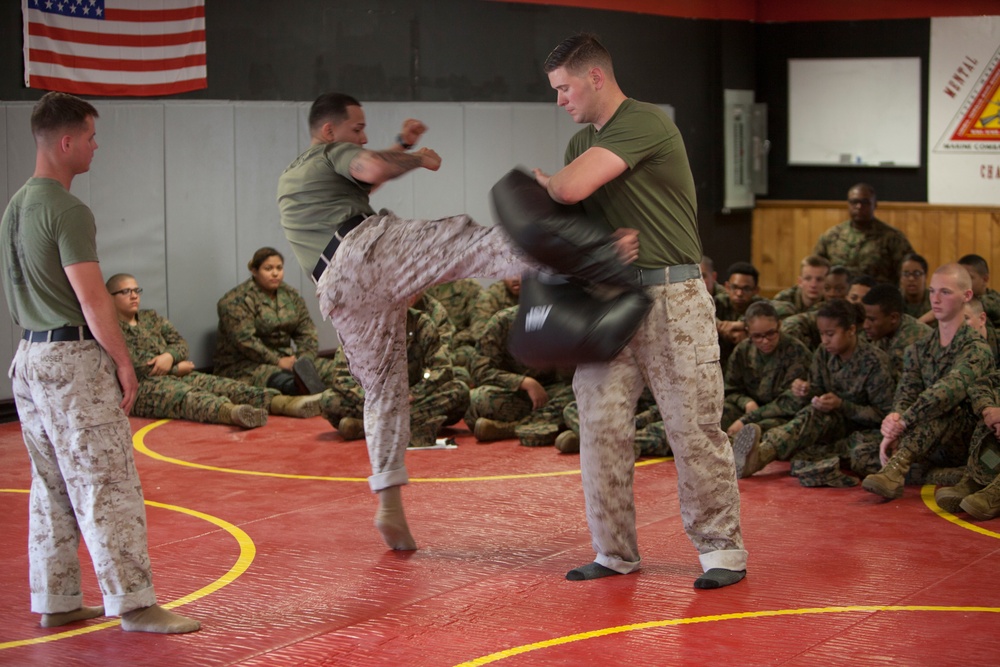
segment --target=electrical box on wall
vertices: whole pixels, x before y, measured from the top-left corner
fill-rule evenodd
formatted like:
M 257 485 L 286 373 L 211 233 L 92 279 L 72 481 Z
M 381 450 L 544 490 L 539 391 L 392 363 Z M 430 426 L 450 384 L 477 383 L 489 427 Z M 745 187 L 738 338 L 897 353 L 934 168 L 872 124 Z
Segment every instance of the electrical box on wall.
M 724 90 L 724 171 L 725 177 L 724 210 L 754 207 L 755 195 L 767 193 L 767 156 L 768 150 L 766 104 L 754 104 L 754 90 Z

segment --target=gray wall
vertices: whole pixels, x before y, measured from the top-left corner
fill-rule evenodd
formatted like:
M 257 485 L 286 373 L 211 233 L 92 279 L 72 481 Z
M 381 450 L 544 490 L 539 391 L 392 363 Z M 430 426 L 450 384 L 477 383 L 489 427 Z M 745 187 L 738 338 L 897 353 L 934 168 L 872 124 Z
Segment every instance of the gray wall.
M 280 249 L 286 256 L 286 282 L 301 290 L 319 327 L 321 350 L 337 347 L 336 333 L 320 316 L 311 281 L 297 264 L 280 228 L 275 197 L 277 179 L 284 167 L 309 144 L 306 122 L 309 103 L 161 101 L 98 101 L 98 149 L 90 172 L 77 177 L 71 190 L 93 209 L 97 220 L 99 255 L 105 277 L 118 272 L 133 273 L 144 290 L 142 305 L 167 316 L 191 344 L 192 358 L 199 367 L 210 366 L 217 319 L 215 305 L 224 292 L 250 276 L 245 264 L 257 248 L 267 245 Z M 466 212 L 485 224 L 492 224 L 488 190 L 509 169 L 516 164 L 553 170 L 560 165 L 567 140 L 580 127 L 552 103 L 364 103 L 369 129 L 370 148 L 389 146 L 405 118 L 418 117 L 430 127 L 423 143 L 437 150 L 444 160 L 439 172 L 417 171 L 385 185 L 372 198 L 373 205 L 409 217 L 434 218 Z M 32 173 L 34 166 L 34 146 L 29 129 L 31 103 L 0 103 L 0 156 L 0 193 L 5 203 Z M 0 310 L 0 361 L 6 369 L 15 351 L 18 333 L 5 307 Z M 0 399 L 13 397 L 6 375 L 0 382 Z

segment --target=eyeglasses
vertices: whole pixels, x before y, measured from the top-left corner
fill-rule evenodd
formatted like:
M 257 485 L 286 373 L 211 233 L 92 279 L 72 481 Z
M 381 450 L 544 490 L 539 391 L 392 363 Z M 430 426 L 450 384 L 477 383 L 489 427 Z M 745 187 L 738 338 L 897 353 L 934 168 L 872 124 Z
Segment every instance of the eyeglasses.
M 110 293 L 113 295 L 121 295 L 126 296 L 131 294 L 140 295 L 143 293 L 143 289 L 138 287 L 136 288 L 124 288 L 117 291 Z
M 755 342 L 759 342 L 765 340 L 769 340 L 774 338 L 778 336 L 779 332 L 777 329 L 773 329 L 760 333 L 750 334 L 749 338 Z
M 917 270 L 913 271 L 905 271 L 901 273 L 901 277 L 909 279 L 910 278 L 919 278 L 924 276 L 925 272 L 921 270 Z

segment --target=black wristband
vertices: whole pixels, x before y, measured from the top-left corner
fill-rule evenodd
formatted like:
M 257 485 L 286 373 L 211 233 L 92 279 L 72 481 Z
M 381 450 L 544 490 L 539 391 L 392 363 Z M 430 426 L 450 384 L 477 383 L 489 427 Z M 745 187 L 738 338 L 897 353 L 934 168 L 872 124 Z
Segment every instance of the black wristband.
M 401 134 L 397 134 L 396 139 L 396 143 L 401 146 L 405 150 L 409 150 L 415 145 L 411 144 L 405 143 Z

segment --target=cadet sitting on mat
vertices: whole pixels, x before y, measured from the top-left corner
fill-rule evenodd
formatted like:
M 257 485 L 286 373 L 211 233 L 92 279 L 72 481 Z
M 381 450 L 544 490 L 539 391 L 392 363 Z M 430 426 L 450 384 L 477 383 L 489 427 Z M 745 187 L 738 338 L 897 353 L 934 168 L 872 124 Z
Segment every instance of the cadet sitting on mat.
M 816 325 L 817 309 L 812 309 L 804 312 L 782 319 L 782 332 L 797 339 L 813 351 L 820 347 L 820 336 Z M 849 274 L 846 268 L 842 266 L 832 266 L 824 281 L 823 290 L 823 301 L 827 302 L 837 299 L 845 299 L 849 291 Z
M 969 272 L 972 283 L 973 296 L 980 300 L 989 320 L 994 327 L 1000 327 L 1000 293 L 990 288 L 989 283 L 990 276 L 987 261 L 982 257 L 975 254 L 968 254 L 959 259 L 958 263 Z
M 866 477 L 863 482 L 864 489 L 890 499 L 901 497 L 910 467 L 919 462 L 925 468 L 962 466 L 966 463 L 969 442 L 975 423 L 970 417 L 967 400 L 969 386 L 992 368 L 992 356 L 986 343 L 964 320 L 963 307 L 972 297 L 971 280 L 967 271 L 959 264 L 947 264 L 936 270 L 931 280 L 930 292 L 933 311 L 938 322 L 937 333 L 925 337 L 907 349 L 892 411 L 883 421 L 878 449 L 881 470 Z M 862 464 L 874 458 L 870 452 L 865 457 L 856 449 L 857 462 L 852 462 L 858 472 Z
M 465 420 L 473 430 L 477 441 L 486 442 L 517 437 L 524 446 L 544 446 L 553 444 L 559 432 L 566 428 L 563 418 L 563 409 L 574 399 L 571 382 L 572 370 L 561 371 L 542 371 L 528 368 L 512 356 L 507 347 L 508 334 L 517 314 L 517 305 L 500 311 L 489 320 L 477 344 L 477 356 L 471 368 L 472 377 L 476 386 L 471 392 L 471 403 Z
M 734 446 L 737 468 L 742 477 L 749 477 L 773 461 L 793 459 L 816 460 L 834 456 L 849 458 L 847 435 L 855 431 L 876 430 L 891 407 L 895 381 L 887 355 L 866 342 L 858 333 L 862 315 L 859 307 L 839 299 L 825 303 L 817 313 L 817 323 L 823 346 L 814 353 L 809 383 L 793 382 L 793 393 L 811 402 L 785 424 L 771 429 L 761 439 L 761 428 L 755 424 L 749 424 L 736 435 Z
M 845 298 L 848 302 L 855 304 L 860 304 L 864 296 L 873 288 L 878 284 L 872 276 L 864 275 L 859 275 L 850 279 L 849 283 L 848 292 Z
M 995 366 L 1000 367 L 1000 346 L 998 346 L 998 339 L 996 330 L 989 321 L 980 300 L 974 297 L 964 306 L 963 313 L 965 318 L 966 324 L 973 328 L 987 343 L 993 355 Z
M 904 313 L 909 315 L 927 324 L 934 320 L 927 288 L 928 270 L 928 264 L 925 258 L 916 253 L 909 253 L 903 257 L 899 287 L 904 299 Z
M 277 390 L 260 388 L 242 382 L 195 371 L 193 362 L 187 360 L 188 345 L 173 325 L 153 310 L 139 310 L 142 290 L 132 275 L 119 272 L 107 280 L 106 287 L 114 299 L 120 325 L 139 381 L 139 390 L 133 410 L 133 415 L 149 418 L 187 419 L 191 421 L 237 425 L 243 428 L 256 428 L 266 423 L 268 413 L 303 418 L 312 417 L 320 414 L 320 395 L 290 397 L 281 395 Z
M 415 296 L 410 307 L 418 310 L 426 314 L 434 324 L 440 339 L 440 344 L 450 360 L 454 377 L 468 386 L 472 382 L 467 367 L 469 360 L 468 353 L 465 353 L 464 363 L 460 364 L 455 360 L 458 356 L 455 349 L 456 327 L 444 305 L 426 291 Z
M 808 380 L 812 354 L 800 341 L 780 332 L 780 324 L 777 312 L 769 302 L 754 302 L 748 307 L 744 317 L 749 337 L 738 345 L 729 359 L 725 376 L 725 398 L 722 421 L 722 426 L 730 437 L 734 437 L 746 424 L 755 423 L 765 432 L 775 426 L 785 423 L 804 406 L 804 400 L 791 394 L 792 383 L 797 379 Z
M 467 369 L 475 353 L 475 339 L 471 331 L 475 305 L 483 289 L 479 281 L 473 278 L 466 278 L 430 287 L 426 293 L 439 301 L 445 308 L 455 331 L 452 343 L 453 362 L 455 366 Z
M 862 299 L 862 305 L 865 311 L 864 330 L 869 341 L 888 355 L 893 365 L 894 373 L 898 377 L 902 372 L 904 353 L 910 345 L 933 331 L 930 327 L 904 312 L 903 296 L 897 288 L 891 284 L 883 283 L 872 288 Z
M 501 310 L 518 305 L 521 285 L 521 276 L 502 279 L 495 282 L 481 292 L 475 302 L 469 323 L 469 336 L 474 347 L 482 335 L 490 319 Z
M 743 316 L 750 304 L 762 300 L 758 295 L 758 270 L 747 262 L 736 262 L 729 267 L 725 284 L 725 293 L 715 297 L 716 322 L 721 353 L 720 362 L 725 369 L 727 360 L 737 344 L 746 339 L 747 335 Z
M 791 314 L 795 314 L 805 312 L 818 306 L 824 300 L 824 283 L 831 266 L 828 259 L 816 255 L 809 255 L 801 261 L 799 277 L 795 286 L 785 289 L 776 294 L 772 301 L 780 301 L 792 304 Z

